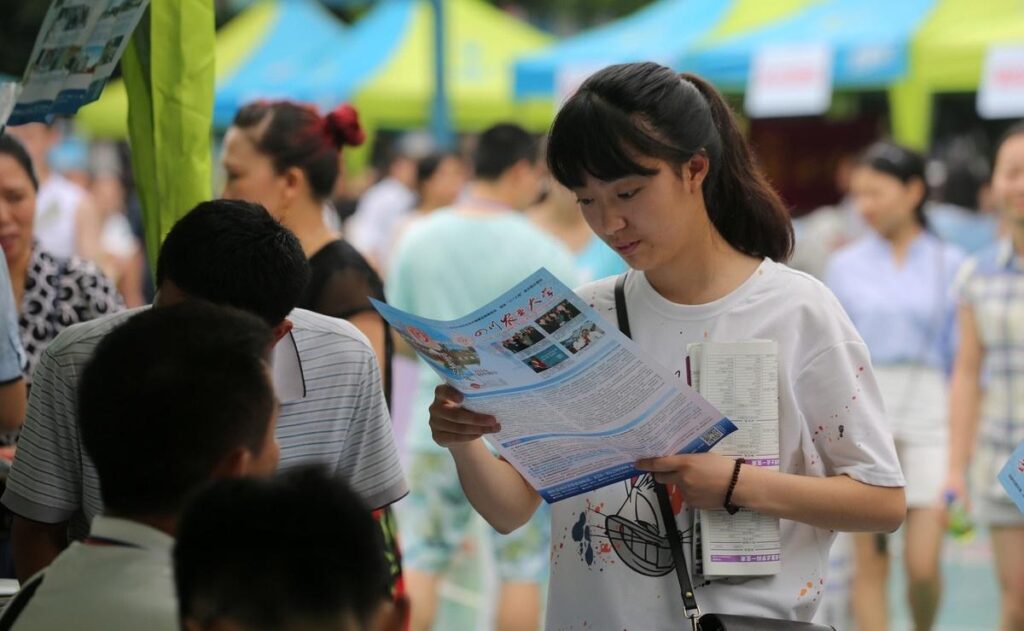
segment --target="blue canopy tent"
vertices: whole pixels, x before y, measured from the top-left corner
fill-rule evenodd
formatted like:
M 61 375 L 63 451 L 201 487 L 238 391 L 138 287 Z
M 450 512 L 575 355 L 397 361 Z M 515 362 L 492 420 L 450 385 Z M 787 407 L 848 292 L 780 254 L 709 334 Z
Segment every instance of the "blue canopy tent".
M 513 99 L 511 67 L 515 59 L 548 45 L 552 37 L 481 0 L 379 0 L 367 14 L 346 31 L 344 41 L 320 51 L 315 61 L 294 79 L 289 88 L 294 97 L 316 103 L 322 108 L 333 107 L 339 98 L 354 102 L 368 127 L 402 129 L 419 127 L 429 123 L 436 96 L 435 25 L 434 6 L 443 5 L 443 76 L 452 125 L 459 130 L 480 129 L 501 120 L 516 121 L 531 129 L 545 129 L 550 119 L 550 108 L 537 109 Z
M 734 4 L 733 0 L 661 0 L 620 20 L 584 33 L 549 47 L 538 53 L 526 56 L 517 62 L 515 68 L 515 94 L 518 99 L 554 97 L 558 74 L 565 68 L 593 69 L 612 63 L 645 60 L 652 60 L 675 67 L 699 38 L 707 33 L 725 17 Z
M 221 129 L 228 126 L 238 108 L 248 101 L 259 98 L 284 98 L 310 101 L 307 94 L 296 91 L 296 80 L 308 70 L 311 60 L 321 59 L 325 52 L 345 43 L 347 27 L 314 0 L 285 0 L 277 4 L 277 18 L 272 28 L 238 68 L 218 81 L 214 111 L 214 126 Z
M 722 89 L 743 90 L 746 86 L 753 60 L 759 50 L 766 46 L 779 44 L 824 43 L 831 48 L 833 55 L 833 85 L 838 88 L 855 89 L 885 88 L 908 73 L 911 40 L 931 11 L 937 0 L 829 0 L 807 6 L 803 10 L 754 30 L 725 36 L 713 36 L 698 42 L 681 60 L 681 66 L 710 80 Z
M 247 101 L 258 98 L 301 98 L 293 91 L 293 83 L 323 51 L 340 45 L 346 37 L 347 27 L 314 0 L 262 0 L 235 17 L 217 33 L 215 46 L 216 70 L 215 100 L 213 126 L 222 129 L 228 126 L 238 108 Z M 116 80 L 107 86 L 99 100 L 82 108 L 76 117 L 78 127 L 92 136 L 122 138 L 127 135 L 128 98 L 122 81 Z
M 414 17 L 415 2 L 405 1 L 382 1 L 347 31 L 346 37 L 331 44 L 327 49 L 318 51 L 313 63 L 292 77 L 290 88 L 292 94 L 301 95 L 303 100 L 314 103 L 324 109 L 333 107 L 340 97 L 351 98 L 363 84 L 370 80 L 390 58 L 396 45 L 400 44 L 400 34 L 405 33 Z

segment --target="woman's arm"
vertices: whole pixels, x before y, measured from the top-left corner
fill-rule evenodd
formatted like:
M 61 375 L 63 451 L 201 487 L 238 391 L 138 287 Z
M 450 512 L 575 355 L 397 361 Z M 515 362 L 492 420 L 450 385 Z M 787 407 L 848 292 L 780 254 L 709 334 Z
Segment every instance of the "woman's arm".
M 845 475 L 822 477 L 789 474 L 756 466 L 742 465 L 731 502 L 759 513 L 808 524 L 819 528 L 843 531 L 892 532 L 901 525 L 906 513 L 904 490 L 900 487 L 882 487 L 859 482 Z M 723 508 L 735 465 L 735 460 L 716 454 L 696 454 L 640 460 L 637 464 L 638 469 L 654 472 L 656 481 L 677 485 L 688 505 L 701 509 Z
M 385 336 L 387 332 L 383 319 L 375 310 L 369 309 L 351 315 L 346 319 L 367 337 L 376 356 L 382 380 L 387 373 L 386 369 Z
M 27 391 L 25 382 L 23 378 L 19 378 L 7 383 L 0 384 L 0 432 L 11 432 L 20 428 L 25 418 L 27 398 Z
M 977 328 L 976 318 L 972 307 L 963 304 L 958 311 L 959 329 L 959 344 L 954 364 L 950 392 L 950 454 L 948 488 L 960 498 L 966 498 L 966 472 L 973 452 L 978 425 L 981 396 L 980 376 L 984 350 Z
M 503 534 L 510 533 L 526 523 L 535 512 L 541 500 L 539 496 L 509 463 L 494 456 L 483 443 L 480 436 L 498 431 L 499 426 L 493 417 L 472 412 L 461 407 L 462 395 L 448 385 L 437 387 L 434 404 L 430 407 L 430 422 L 433 438 L 439 445 L 449 448 L 454 458 L 463 490 L 476 511 L 487 520 L 490 525 Z

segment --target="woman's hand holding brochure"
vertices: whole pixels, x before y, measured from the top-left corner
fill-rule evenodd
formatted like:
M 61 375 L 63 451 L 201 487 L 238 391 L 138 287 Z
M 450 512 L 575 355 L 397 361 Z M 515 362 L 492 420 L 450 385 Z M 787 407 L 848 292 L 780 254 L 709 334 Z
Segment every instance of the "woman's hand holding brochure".
M 461 406 L 465 396 L 450 385 L 444 384 L 436 388 L 434 401 L 430 408 L 430 424 L 433 440 L 439 445 L 446 448 L 478 439 L 485 435 L 500 432 L 501 426 L 493 416 L 470 411 Z
M 668 485 L 675 485 L 680 492 L 685 503 L 696 509 L 721 509 L 725 500 L 736 464 L 735 459 L 713 453 L 681 455 L 644 459 L 636 463 L 636 469 L 653 473 L 656 481 Z

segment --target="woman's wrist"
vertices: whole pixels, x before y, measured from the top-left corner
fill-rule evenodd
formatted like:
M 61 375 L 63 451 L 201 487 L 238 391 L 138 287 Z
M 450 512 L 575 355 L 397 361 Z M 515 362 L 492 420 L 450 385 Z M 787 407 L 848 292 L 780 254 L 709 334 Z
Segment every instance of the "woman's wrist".
M 489 458 L 493 458 L 492 454 L 485 444 L 482 438 L 478 438 L 471 441 L 449 445 L 448 449 L 457 463 L 469 464 L 478 461 L 481 457 L 485 456 Z
M 728 486 L 723 505 L 724 509 L 731 515 L 739 511 L 743 507 L 734 501 L 735 489 L 738 483 L 742 468 L 742 465 L 746 463 L 745 458 L 737 458 L 734 465 L 730 482 Z
M 742 466 L 730 499 L 732 504 L 750 510 L 758 512 L 768 512 L 769 499 L 766 495 L 767 485 L 766 474 L 778 473 L 769 469 L 747 464 Z

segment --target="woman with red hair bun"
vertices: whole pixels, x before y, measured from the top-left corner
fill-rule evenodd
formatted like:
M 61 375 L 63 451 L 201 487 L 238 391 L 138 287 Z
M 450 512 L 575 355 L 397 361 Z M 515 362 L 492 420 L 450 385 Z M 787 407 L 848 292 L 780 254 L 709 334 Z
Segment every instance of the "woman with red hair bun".
M 311 266 L 310 283 L 298 307 L 330 316 L 348 320 L 369 338 L 380 363 L 386 400 L 391 403 L 393 341 L 386 323 L 373 308 L 369 298 L 385 301 L 383 281 L 362 255 L 325 223 L 323 210 L 335 187 L 341 168 L 340 155 L 345 146 L 359 146 L 365 139 L 356 110 L 346 103 L 323 115 L 311 105 L 285 101 L 257 101 L 245 105 L 238 111 L 225 137 L 222 162 L 226 175 L 223 197 L 258 202 L 299 238 Z M 385 536 L 392 552 L 396 591 L 401 591 L 401 568 L 393 521 L 388 508 L 380 515 Z

